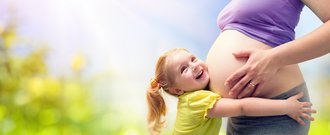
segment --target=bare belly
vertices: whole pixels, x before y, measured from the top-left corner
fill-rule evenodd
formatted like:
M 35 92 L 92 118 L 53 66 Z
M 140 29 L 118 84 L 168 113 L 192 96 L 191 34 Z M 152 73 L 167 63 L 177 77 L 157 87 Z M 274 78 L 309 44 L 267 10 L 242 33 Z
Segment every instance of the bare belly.
M 231 54 L 234 52 L 245 49 L 249 48 L 262 49 L 271 49 L 271 47 L 263 43 L 253 39 L 235 30 L 226 30 L 220 34 L 209 51 L 206 61 L 208 68 L 210 76 L 210 89 L 215 92 L 219 94 L 223 97 L 229 97 L 228 93 L 229 89 L 224 86 L 224 82 L 229 75 L 239 68 L 245 64 L 246 60 L 242 59 L 237 59 Z M 304 81 L 303 77 L 297 64 L 291 65 L 281 68 L 273 78 L 265 83 L 265 87 L 261 91 L 260 97 L 269 98 L 283 93 L 300 84 Z

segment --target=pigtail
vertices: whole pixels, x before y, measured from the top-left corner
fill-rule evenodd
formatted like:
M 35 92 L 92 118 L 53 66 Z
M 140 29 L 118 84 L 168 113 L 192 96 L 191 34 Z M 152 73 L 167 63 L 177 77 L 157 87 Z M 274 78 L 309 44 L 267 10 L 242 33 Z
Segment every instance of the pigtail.
M 149 129 L 152 135 L 159 134 L 162 127 L 163 128 L 165 125 L 165 120 L 161 119 L 163 118 L 161 117 L 166 115 L 166 107 L 165 102 L 160 92 L 159 93 L 160 87 L 160 86 L 158 82 L 154 79 L 150 82 L 150 86 L 148 89 L 146 94 L 148 105 L 148 112 L 147 119 L 149 127 Z
M 165 122 L 164 118 L 166 114 L 166 107 L 165 102 L 162 96 L 162 93 L 160 93 L 160 89 L 164 90 L 164 92 L 169 93 L 167 94 L 174 95 L 168 91 L 168 88 L 172 85 L 173 81 L 173 79 L 169 74 L 167 64 L 167 57 L 178 51 L 188 51 L 182 48 L 175 48 L 166 52 L 162 55 L 159 58 L 156 64 L 155 77 L 156 78 L 151 80 L 150 85 L 147 91 L 146 95 L 148 107 L 147 122 L 148 120 L 149 129 L 152 135 L 156 135 L 160 134 L 161 128 L 165 127 Z

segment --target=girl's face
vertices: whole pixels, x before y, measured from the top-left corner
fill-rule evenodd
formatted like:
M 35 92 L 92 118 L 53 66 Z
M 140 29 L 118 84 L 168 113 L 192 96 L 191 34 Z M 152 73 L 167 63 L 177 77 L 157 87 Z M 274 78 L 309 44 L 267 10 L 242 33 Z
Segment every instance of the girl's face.
M 184 51 L 180 51 L 176 53 L 175 53 L 169 57 L 168 62 L 169 68 L 169 72 L 171 76 L 174 76 L 174 88 L 179 89 L 187 92 L 190 91 L 198 90 L 206 88 L 209 82 L 209 76 L 207 67 L 205 63 L 197 58 L 192 54 L 188 52 Z

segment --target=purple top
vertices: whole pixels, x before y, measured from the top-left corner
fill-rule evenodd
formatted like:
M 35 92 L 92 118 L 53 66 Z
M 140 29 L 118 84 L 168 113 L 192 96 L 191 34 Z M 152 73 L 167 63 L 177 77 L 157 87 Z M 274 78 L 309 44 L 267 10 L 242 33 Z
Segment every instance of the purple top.
M 250 37 L 273 47 L 280 45 L 289 41 L 292 41 L 295 37 L 295 33 L 294 29 L 299 21 L 300 14 L 304 5 L 300 0 L 232 0 L 220 13 L 217 21 L 218 25 L 222 31 L 229 29 L 237 30 Z

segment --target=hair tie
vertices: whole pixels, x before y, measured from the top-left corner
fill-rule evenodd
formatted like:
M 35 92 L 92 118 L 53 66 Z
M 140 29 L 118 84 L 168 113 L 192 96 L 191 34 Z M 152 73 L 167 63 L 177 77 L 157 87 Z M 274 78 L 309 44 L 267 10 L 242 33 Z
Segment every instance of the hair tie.
M 152 89 L 158 88 L 159 86 L 159 84 L 155 78 L 151 79 L 151 80 L 150 84 Z

